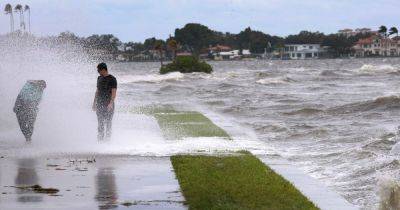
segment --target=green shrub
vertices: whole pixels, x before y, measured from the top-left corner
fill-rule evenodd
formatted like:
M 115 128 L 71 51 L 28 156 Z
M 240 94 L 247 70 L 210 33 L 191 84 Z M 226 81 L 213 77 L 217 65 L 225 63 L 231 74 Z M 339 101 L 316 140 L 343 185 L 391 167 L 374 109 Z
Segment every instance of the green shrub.
M 201 61 L 197 58 L 193 56 L 180 56 L 176 58 L 173 62 L 161 67 L 160 70 L 160 74 L 165 74 L 171 72 L 175 72 L 177 71 L 183 73 L 202 72 L 207 73 L 211 73 L 213 70 L 211 66 L 205 62 Z

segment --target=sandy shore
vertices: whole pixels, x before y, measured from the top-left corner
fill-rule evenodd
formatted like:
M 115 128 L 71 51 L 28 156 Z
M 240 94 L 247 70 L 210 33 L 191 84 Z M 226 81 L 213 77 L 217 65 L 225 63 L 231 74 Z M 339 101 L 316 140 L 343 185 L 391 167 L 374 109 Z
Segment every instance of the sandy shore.
M 90 157 L 61 157 L 24 159 L 0 157 L 0 209 L 10 210 L 15 209 L 73 209 L 77 210 L 100 209 L 187 209 L 183 204 L 184 199 L 179 191 L 179 184 L 175 178 L 169 158 L 164 158 L 103 156 L 94 158 Z M 19 188 L 35 185 L 36 183 L 44 188 L 55 188 L 60 191 L 54 194 L 38 193 L 30 189 Z

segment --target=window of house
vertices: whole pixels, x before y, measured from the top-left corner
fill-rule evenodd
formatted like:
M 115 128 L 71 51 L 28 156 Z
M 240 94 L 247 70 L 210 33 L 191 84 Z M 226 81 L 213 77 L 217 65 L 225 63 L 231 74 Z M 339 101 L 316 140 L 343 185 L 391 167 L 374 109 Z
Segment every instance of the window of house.
M 309 49 L 313 49 L 313 46 L 309 46 Z
M 302 57 L 302 54 L 301 53 L 297 53 L 297 57 L 300 58 Z
M 306 53 L 305 56 L 307 58 L 311 58 L 312 57 L 312 53 Z

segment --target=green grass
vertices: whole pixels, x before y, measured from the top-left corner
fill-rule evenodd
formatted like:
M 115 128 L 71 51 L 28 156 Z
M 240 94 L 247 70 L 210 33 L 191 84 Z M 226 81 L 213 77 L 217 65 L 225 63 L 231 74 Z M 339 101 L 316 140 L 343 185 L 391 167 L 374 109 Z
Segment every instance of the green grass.
M 172 164 L 179 182 L 180 186 L 189 208 L 194 210 L 201 209 L 254 209 L 277 210 L 309 210 L 318 208 L 296 189 L 294 186 L 261 162 L 261 161 L 249 153 L 241 153 L 236 156 L 212 156 L 198 155 L 194 156 L 186 155 L 180 155 L 171 157 Z
M 160 127 L 163 131 L 164 135 L 167 139 L 181 139 L 185 137 L 219 137 L 230 138 L 228 134 L 222 129 L 216 125 L 209 119 L 200 113 L 196 112 L 174 112 L 168 109 L 168 112 L 156 112 L 152 114 L 157 120 Z
M 177 178 L 189 209 L 198 210 L 211 209 L 230 210 L 238 209 L 243 210 L 247 209 L 284 210 L 308 210 L 319 209 L 290 183 L 267 166 L 249 152 L 244 151 L 238 152 L 233 155 L 218 156 L 196 155 L 177 155 L 170 158 Z M 156 118 L 161 129 L 164 135 L 167 139 L 180 139 L 186 137 L 222 137 L 230 139 L 229 135 L 205 116 L 198 112 L 182 112 L 176 111 L 171 107 L 164 108 L 149 108 L 145 111 Z

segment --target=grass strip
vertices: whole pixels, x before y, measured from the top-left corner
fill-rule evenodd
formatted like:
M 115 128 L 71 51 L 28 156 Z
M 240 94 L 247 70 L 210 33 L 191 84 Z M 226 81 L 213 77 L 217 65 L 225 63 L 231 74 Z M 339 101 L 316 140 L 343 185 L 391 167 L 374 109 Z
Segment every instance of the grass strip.
M 255 209 L 278 210 L 310 210 L 318 208 L 295 188 L 292 184 L 276 173 L 254 156 L 247 152 L 244 152 L 238 155 L 232 156 L 179 155 L 171 157 L 171 161 L 182 191 L 189 208 L 194 210 L 201 209 Z
M 164 136 L 168 139 L 181 139 L 185 137 L 221 137 L 230 139 L 229 135 L 222 129 L 216 125 L 209 119 L 200 113 L 198 112 L 180 112 L 168 110 L 167 112 L 156 112 L 152 114 L 157 120 L 160 127 L 163 132 Z
M 186 155 L 175 155 L 170 158 L 177 178 L 189 209 L 195 210 L 212 209 L 231 210 L 238 209 L 293 210 L 313 210 L 318 208 L 290 183 L 263 163 L 257 158 L 250 153 L 245 151 L 228 156 Z M 228 134 L 199 112 L 180 112 L 170 108 L 163 110 L 161 107 L 156 109 L 148 109 L 147 112 L 154 116 L 157 120 L 164 135 L 167 139 L 178 139 L 186 137 L 219 137 L 230 138 Z

